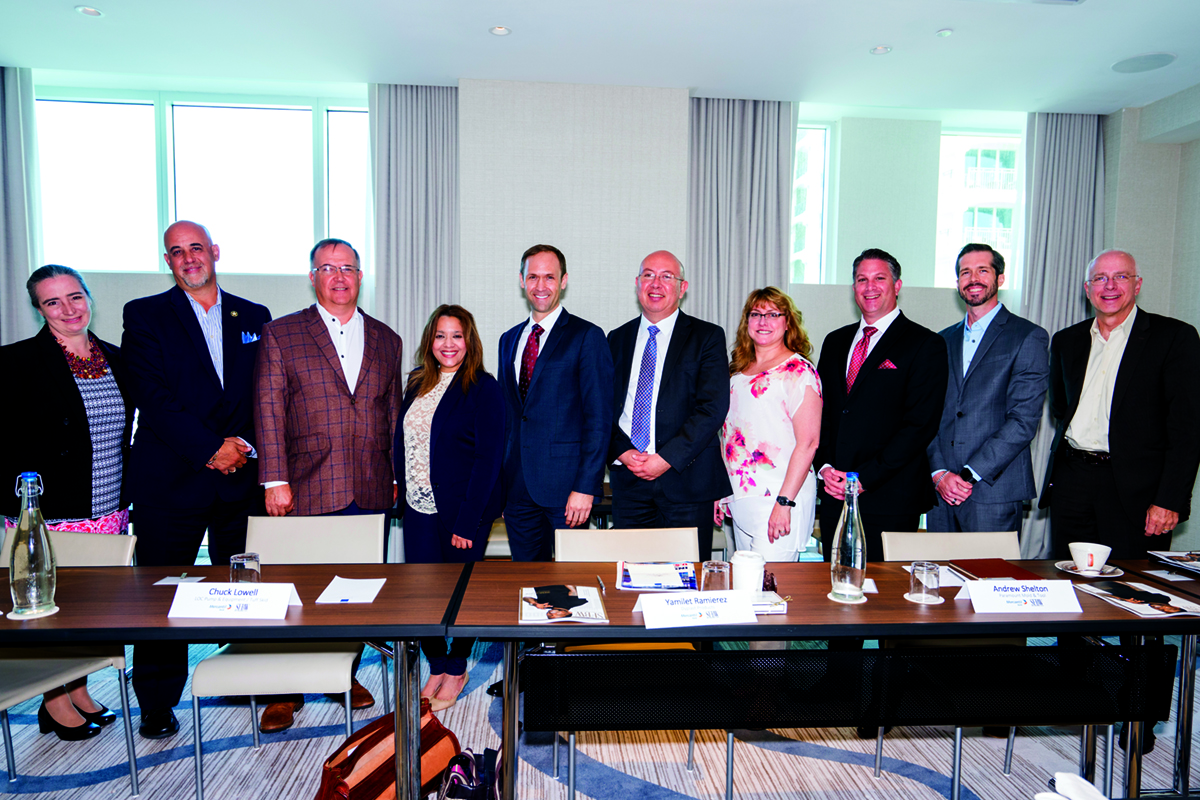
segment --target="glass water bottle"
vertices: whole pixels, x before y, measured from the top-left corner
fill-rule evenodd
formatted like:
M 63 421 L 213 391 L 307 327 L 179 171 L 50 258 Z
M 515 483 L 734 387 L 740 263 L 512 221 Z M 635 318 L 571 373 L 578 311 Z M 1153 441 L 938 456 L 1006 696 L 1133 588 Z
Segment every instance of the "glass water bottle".
M 40 617 L 55 613 L 58 609 L 54 602 L 56 586 L 56 561 L 46 525 L 40 509 L 38 497 L 42 491 L 41 480 L 36 472 L 23 472 L 18 478 L 16 493 L 21 497 L 21 512 L 14 540 L 9 569 L 9 582 L 14 608 L 9 617 L 15 619 Z
M 864 601 L 863 588 L 865 577 L 865 536 L 858 504 L 859 483 L 857 473 L 847 473 L 844 505 L 833 541 L 830 560 L 831 567 L 832 599 L 842 602 L 857 603 Z

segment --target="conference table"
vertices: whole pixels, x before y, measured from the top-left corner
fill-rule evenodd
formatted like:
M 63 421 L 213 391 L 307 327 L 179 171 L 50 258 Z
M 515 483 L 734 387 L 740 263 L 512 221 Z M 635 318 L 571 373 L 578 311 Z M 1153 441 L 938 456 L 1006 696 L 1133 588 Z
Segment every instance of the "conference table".
M 758 616 L 756 624 L 646 630 L 641 613 L 632 611 L 639 593 L 617 590 L 613 563 L 529 563 L 483 562 L 474 565 L 447 634 L 504 642 L 503 768 L 502 796 L 507 800 L 515 799 L 518 731 L 519 642 L 532 640 L 571 641 L 719 641 L 967 636 L 1092 636 L 1174 634 L 1185 636 L 1185 653 L 1194 653 L 1200 618 L 1186 617 L 1144 619 L 1092 596 L 1076 592 L 1083 613 L 975 614 L 970 602 L 952 600 L 958 589 L 941 589 L 947 601 L 939 605 L 917 605 L 903 599 L 911 578 L 900 563 L 871 563 L 866 572 L 879 589 L 862 605 L 844 605 L 827 598 L 831 583 L 827 563 L 768 563 L 778 582 L 778 594 L 791 597 L 786 614 Z M 603 599 L 610 622 L 603 625 L 564 622 L 547 625 L 519 625 L 517 612 L 521 588 L 557 584 L 600 586 L 599 577 L 607 588 Z M 1177 721 L 1189 734 L 1176 745 L 1190 752 L 1191 682 L 1181 687 Z M 1051 562 L 1015 562 L 1043 578 L 1083 580 L 1057 570 Z M 1140 785 L 1140 757 L 1135 755 L 1126 771 L 1127 795 L 1136 796 Z M 1126 579 L 1155 582 L 1131 566 Z M 1187 782 L 1185 755 L 1182 781 Z
M 406 800 L 420 797 L 418 638 L 443 636 L 465 573 L 460 564 L 339 564 L 335 565 L 264 565 L 261 570 L 263 582 L 293 583 L 303 605 L 290 607 L 283 620 L 224 620 L 167 618 L 175 593 L 175 585 L 154 585 L 159 579 L 181 572 L 175 567 L 85 567 L 57 569 L 56 602 L 61 610 L 50 617 L 18 622 L 0 615 L 0 643 L 7 645 L 102 644 L 133 644 L 155 641 L 182 641 L 192 643 L 225 643 L 249 641 L 390 641 L 394 643 L 394 710 L 397 735 L 396 760 L 398 796 Z M 316 604 L 316 600 L 335 575 L 348 579 L 387 578 L 385 585 L 371 604 Z M 195 566 L 186 568 L 187 576 L 203 576 L 210 582 L 229 581 L 229 567 Z M 0 597 L 9 597 L 7 574 L 4 570 Z

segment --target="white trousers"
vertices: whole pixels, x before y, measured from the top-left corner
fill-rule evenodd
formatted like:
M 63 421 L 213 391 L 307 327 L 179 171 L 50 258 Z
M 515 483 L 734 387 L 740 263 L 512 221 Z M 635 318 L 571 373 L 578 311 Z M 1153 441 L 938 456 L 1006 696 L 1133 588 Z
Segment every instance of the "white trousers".
M 802 486 L 798 497 L 794 498 L 797 506 L 791 509 L 791 529 L 789 534 L 770 542 L 768 535 L 768 523 L 770 515 L 777 504 L 774 496 L 764 497 L 745 497 L 733 500 L 729 506 L 732 519 L 735 550 L 752 550 L 763 555 L 767 562 L 796 562 L 799 551 L 805 548 L 814 528 L 816 496 L 816 478 L 811 473 Z

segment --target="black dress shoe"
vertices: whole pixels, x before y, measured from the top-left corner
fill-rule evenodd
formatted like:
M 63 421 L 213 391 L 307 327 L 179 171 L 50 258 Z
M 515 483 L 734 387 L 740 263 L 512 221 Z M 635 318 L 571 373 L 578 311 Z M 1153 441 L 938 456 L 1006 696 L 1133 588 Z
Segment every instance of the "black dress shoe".
M 144 711 L 141 715 L 141 723 L 138 730 L 140 735 L 144 738 L 154 740 L 166 738 L 174 735 L 179 729 L 179 724 L 172 709 Z
M 117 719 L 117 715 L 105 706 L 100 705 L 100 710 L 96 712 L 88 712 L 76 707 L 77 712 L 87 721 L 102 727 L 113 723 Z
M 496 697 L 503 697 L 503 681 L 498 681 L 488 686 L 486 691 L 489 696 Z
M 51 716 L 43 702 L 37 714 L 39 729 L 42 734 L 54 732 L 59 739 L 65 741 L 79 741 L 91 738 L 101 732 L 100 726 L 88 721 L 79 726 L 71 727 L 59 723 Z

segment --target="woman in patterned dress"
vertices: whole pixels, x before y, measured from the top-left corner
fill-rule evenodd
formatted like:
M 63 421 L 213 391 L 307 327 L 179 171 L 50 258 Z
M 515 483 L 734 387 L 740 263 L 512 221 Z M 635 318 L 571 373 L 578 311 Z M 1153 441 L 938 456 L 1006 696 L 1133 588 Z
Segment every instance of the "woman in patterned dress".
M 809 358 L 811 348 L 800 315 L 789 296 L 773 286 L 751 292 L 743 309 L 730 364 L 730 408 L 721 433 L 723 454 L 734 494 L 715 504 L 714 519 L 720 526 L 726 509 L 732 517 L 735 549 L 759 551 L 769 561 L 794 561 L 812 533 L 815 514 L 816 482 L 812 461 L 818 443 L 822 407 L 821 382 Z
M 42 478 L 41 510 L 50 530 L 108 534 L 128 533 L 128 505 L 121 494 L 123 465 L 131 437 L 134 407 L 127 388 L 119 349 L 89 333 L 92 297 L 82 277 L 75 269 L 51 264 L 36 270 L 26 282 L 30 300 L 47 323 L 35 337 L 0 348 L 0 369 L 10 383 L 10 396 L 34 416 L 8 425 L 0 477 L 10 481 L 23 471 L 36 471 Z M 38 717 L 41 733 L 55 732 L 62 740 L 89 739 L 117 717 L 89 696 L 85 677 L 45 693 Z M 19 498 L 2 491 L 6 527 L 15 528 L 20 512 Z
M 496 379 L 483 370 L 483 349 L 472 314 L 458 305 L 441 305 L 433 312 L 424 330 L 416 357 L 418 366 L 410 373 L 396 431 L 395 470 L 404 502 L 405 560 L 410 563 L 461 563 L 482 560 L 491 527 L 504 505 L 500 474 L 503 446 L 505 410 L 502 391 Z M 424 639 L 421 646 L 430 664 L 430 677 L 421 692 L 436 710 L 453 704 L 467 681 L 466 666 L 474 639 Z

